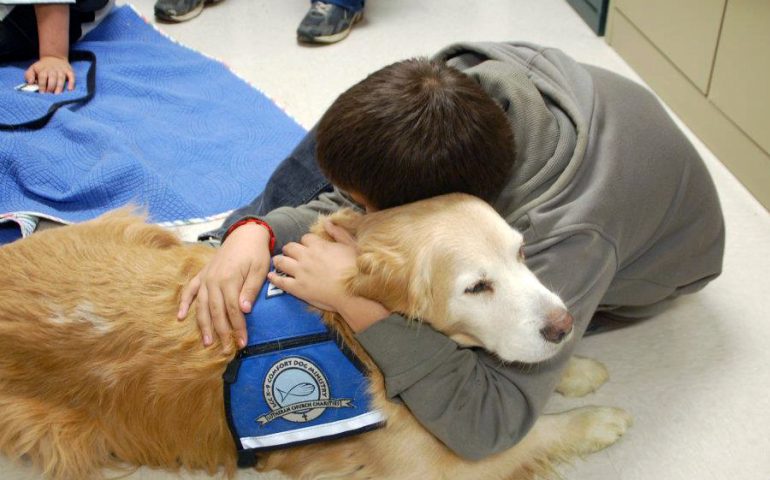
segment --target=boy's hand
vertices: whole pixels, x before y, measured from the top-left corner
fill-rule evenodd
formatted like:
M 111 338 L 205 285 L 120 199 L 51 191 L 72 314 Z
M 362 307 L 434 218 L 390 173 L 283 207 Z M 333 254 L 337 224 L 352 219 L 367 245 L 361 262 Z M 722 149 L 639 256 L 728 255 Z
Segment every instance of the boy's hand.
M 345 230 L 326 221 L 325 228 L 337 242 L 330 242 L 312 234 L 304 235 L 300 243 L 290 243 L 284 246 L 282 255 L 275 256 L 273 260 L 275 268 L 288 276 L 281 276 L 272 271 L 268 275 L 268 280 L 279 288 L 299 298 L 320 309 L 339 313 L 355 332 L 361 331 L 390 314 L 380 303 L 360 297 L 353 296 L 348 293 L 343 280 L 350 271 L 355 268 L 357 254 L 354 241 Z
M 237 228 L 231 233 L 212 259 L 190 282 L 182 291 L 178 319 L 184 319 L 197 295 L 197 322 L 203 337 L 203 345 L 208 346 L 213 343 L 212 328 L 221 340 L 225 350 L 229 350 L 230 343 L 228 340 L 233 331 L 239 347 L 245 347 L 247 340 L 247 334 L 244 313 L 250 312 L 255 298 L 264 282 L 270 264 L 269 233 L 265 227 L 250 222 Z
M 66 57 L 63 58 L 52 56 L 42 57 L 27 69 L 24 75 L 25 81 L 29 84 L 37 84 L 41 93 L 53 93 L 58 94 L 63 92 L 66 84 L 67 90 L 72 91 L 75 86 L 75 75 L 71 66 Z
M 313 234 L 306 234 L 299 243 L 289 243 L 284 246 L 282 255 L 274 257 L 275 268 L 288 276 L 283 277 L 272 272 L 267 277 L 276 286 L 320 309 L 336 312 L 345 299 L 349 296 L 342 281 L 345 272 L 355 267 L 356 250 L 346 245 L 324 240 Z

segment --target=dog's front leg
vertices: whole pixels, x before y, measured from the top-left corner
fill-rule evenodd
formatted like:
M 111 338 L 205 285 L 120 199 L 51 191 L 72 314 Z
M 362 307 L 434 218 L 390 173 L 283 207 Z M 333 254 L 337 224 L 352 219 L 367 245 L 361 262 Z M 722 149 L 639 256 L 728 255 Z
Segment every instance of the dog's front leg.
M 440 478 L 475 478 L 531 480 L 545 478 L 559 477 L 555 469 L 556 464 L 570 459 L 576 456 L 581 456 L 596 452 L 614 443 L 625 433 L 632 423 L 630 415 L 621 409 L 609 407 L 588 406 L 556 414 L 549 414 L 540 416 L 531 430 L 519 443 L 507 450 L 475 463 L 471 462 L 463 462 L 447 466 L 454 476 Z
M 625 433 L 632 423 L 632 417 L 622 409 L 610 407 L 588 406 L 556 414 L 542 415 L 524 439 L 511 449 L 492 458 L 498 461 L 507 456 L 508 470 L 514 474 L 511 478 L 533 479 L 538 478 L 550 478 L 555 471 L 554 465 L 576 456 L 581 456 L 593 453 L 612 445 Z
M 576 356 L 572 356 L 569 361 L 556 388 L 557 392 L 568 397 L 581 397 L 586 395 L 595 391 L 609 379 L 609 373 L 605 366 L 596 360 Z

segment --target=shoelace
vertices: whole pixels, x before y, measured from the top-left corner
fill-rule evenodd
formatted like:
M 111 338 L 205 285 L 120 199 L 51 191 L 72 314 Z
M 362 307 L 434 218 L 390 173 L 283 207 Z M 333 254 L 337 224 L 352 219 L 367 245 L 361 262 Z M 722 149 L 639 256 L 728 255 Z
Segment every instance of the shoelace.
M 322 14 L 327 14 L 332 7 L 332 4 L 327 3 L 320 1 L 316 1 L 318 2 L 313 2 L 313 9 L 317 11 Z

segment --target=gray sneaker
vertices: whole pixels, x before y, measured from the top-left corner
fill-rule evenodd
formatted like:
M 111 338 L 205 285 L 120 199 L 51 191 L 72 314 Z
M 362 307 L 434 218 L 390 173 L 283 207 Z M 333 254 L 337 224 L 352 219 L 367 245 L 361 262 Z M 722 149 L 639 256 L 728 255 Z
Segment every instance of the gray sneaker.
M 314 1 L 310 9 L 298 27 L 297 36 L 299 41 L 313 43 L 335 43 L 345 38 L 350 32 L 354 24 L 363 18 L 363 10 L 353 12 L 342 7 L 320 1 Z
M 173 22 L 181 22 L 189 20 L 199 15 L 206 4 L 213 3 L 221 0 L 157 0 L 154 7 L 154 12 L 156 17 L 162 20 Z

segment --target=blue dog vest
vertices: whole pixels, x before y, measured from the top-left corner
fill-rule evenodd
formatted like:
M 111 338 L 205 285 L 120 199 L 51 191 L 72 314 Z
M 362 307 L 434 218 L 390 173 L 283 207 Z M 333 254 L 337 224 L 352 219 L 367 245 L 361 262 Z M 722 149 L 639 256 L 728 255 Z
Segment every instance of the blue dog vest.
M 225 407 L 227 420 L 238 450 L 238 463 L 241 468 L 256 464 L 256 452 L 269 450 L 340 437 L 373 429 L 384 425 L 384 414 L 372 407 L 364 367 L 333 331 L 328 329 L 317 312 L 312 311 L 306 303 L 266 282 L 251 313 L 246 315 L 249 344 L 231 361 L 223 375 Z

